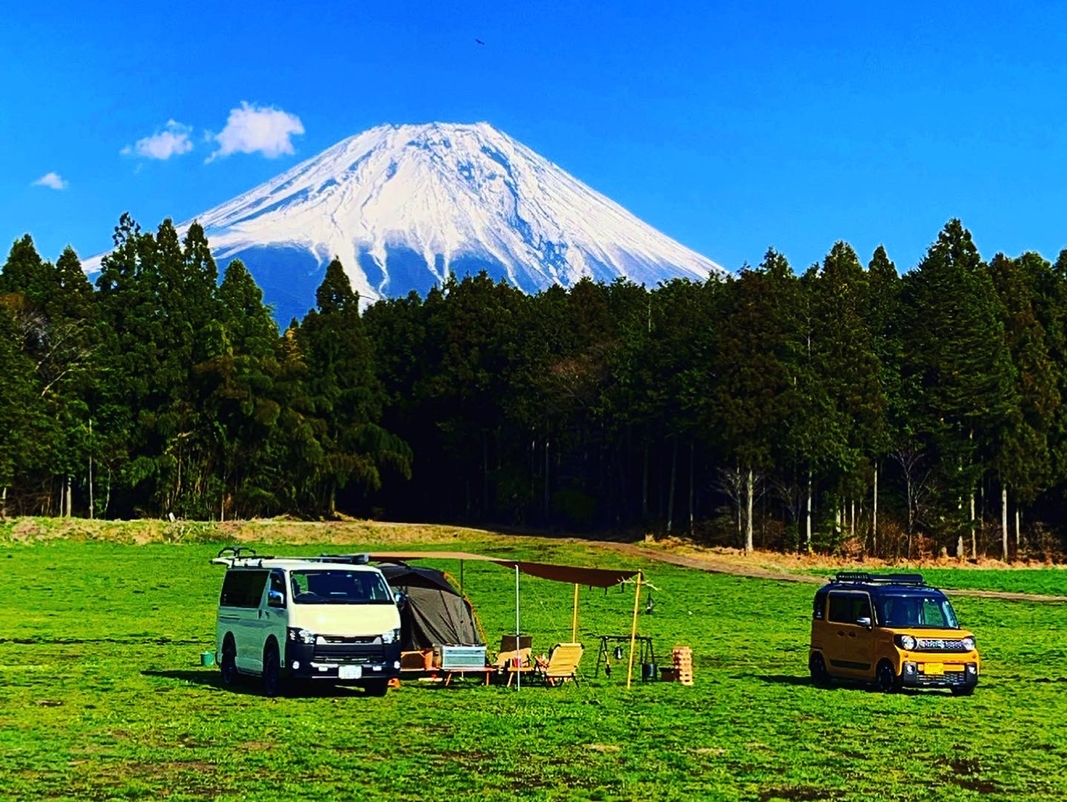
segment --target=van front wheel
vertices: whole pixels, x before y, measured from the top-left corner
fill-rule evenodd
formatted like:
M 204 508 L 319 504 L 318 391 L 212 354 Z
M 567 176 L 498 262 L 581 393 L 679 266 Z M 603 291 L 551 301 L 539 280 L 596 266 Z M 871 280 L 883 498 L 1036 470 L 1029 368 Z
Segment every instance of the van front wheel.
M 883 661 L 878 665 L 877 676 L 877 681 L 879 689 L 885 693 L 892 693 L 898 691 L 901 687 L 901 680 L 895 673 L 891 663 L 887 661 Z
M 277 647 L 272 641 L 265 650 L 263 663 L 262 686 L 264 695 L 268 697 L 276 697 L 281 690 L 282 682 L 279 655 Z
M 364 683 L 364 688 L 368 696 L 384 697 L 386 695 L 388 688 L 388 679 L 382 679 L 380 680 L 371 680 Z

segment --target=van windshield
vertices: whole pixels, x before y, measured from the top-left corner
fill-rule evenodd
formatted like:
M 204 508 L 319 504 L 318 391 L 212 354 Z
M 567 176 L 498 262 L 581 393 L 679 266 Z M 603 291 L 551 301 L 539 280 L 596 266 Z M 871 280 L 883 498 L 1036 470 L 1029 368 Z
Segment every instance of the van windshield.
M 298 604 L 393 604 L 394 600 L 389 588 L 381 575 L 373 571 L 352 571 L 321 569 L 291 571 L 290 576 L 293 601 Z
M 948 599 L 940 595 L 902 595 L 883 594 L 876 601 L 878 620 L 882 626 L 901 627 L 958 629 L 958 623 L 952 607 Z

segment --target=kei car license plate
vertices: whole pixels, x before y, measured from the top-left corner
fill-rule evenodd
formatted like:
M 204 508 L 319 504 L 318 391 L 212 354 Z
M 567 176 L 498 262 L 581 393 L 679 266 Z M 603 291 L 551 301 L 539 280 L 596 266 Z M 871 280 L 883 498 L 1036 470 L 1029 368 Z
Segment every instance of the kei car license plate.
M 339 679 L 360 679 L 362 676 L 362 666 L 356 665 L 344 665 L 339 667 Z
M 943 664 L 926 664 L 924 668 L 924 673 L 928 675 L 944 675 L 944 668 Z

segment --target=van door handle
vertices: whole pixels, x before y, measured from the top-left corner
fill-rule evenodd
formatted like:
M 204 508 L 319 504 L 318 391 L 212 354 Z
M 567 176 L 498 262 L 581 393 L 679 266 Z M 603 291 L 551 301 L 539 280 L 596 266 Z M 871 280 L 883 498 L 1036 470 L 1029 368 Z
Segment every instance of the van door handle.
M 843 637 L 845 636 L 845 632 L 843 631 L 838 631 L 838 636 Z
M 849 635 L 850 638 L 855 638 L 856 636 L 857 635 L 853 632 L 850 632 Z

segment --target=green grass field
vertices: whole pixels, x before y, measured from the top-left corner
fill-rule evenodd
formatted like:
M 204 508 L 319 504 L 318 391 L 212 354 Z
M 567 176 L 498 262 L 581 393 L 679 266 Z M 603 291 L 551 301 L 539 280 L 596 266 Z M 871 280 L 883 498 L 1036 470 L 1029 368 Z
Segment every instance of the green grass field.
M 956 699 L 943 690 L 887 696 L 856 687 L 814 688 L 806 677 L 808 614 L 814 585 L 732 577 L 646 563 L 655 609 L 639 616 L 640 634 L 652 636 L 662 665 L 676 644 L 692 646 L 696 685 L 637 681 L 628 692 L 623 670 L 593 678 L 597 634 L 628 631 L 633 590 L 581 590 L 580 637 L 587 649 L 580 686 L 507 688 L 465 682 L 449 688 L 408 683 L 379 700 L 355 690 L 327 690 L 296 698 L 264 699 L 252 684 L 238 692 L 222 689 L 217 669 L 199 667 L 199 654 L 213 648 L 215 606 L 223 572 L 207 563 L 219 544 L 121 544 L 62 539 L 25 543 L 0 538 L 4 604 L 0 610 L 0 799 L 411 799 L 844 800 L 1067 799 L 1067 657 L 1063 605 L 960 597 L 953 600 L 963 625 L 976 631 L 985 666 L 975 696 Z M 626 558 L 559 541 L 495 537 L 462 531 L 434 546 L 602 566 L 628 566 Z M 522 577 L 523 626 L 540 652 L 570 637 L 572 586 Z M 514 627 L 514 576 L 498 566 L 466 563 L 462 578 L 492 644 Z M 1064 572 L 1051 569 L 1000 573 L 942 570 L 937 581 L 966 588 L 989 576 L 990 588 L 1062 593 Z M 273 546 L 272 553 L 320 553 L 322 546 Z M 443 560 L 438 565 L 458 575 L 458 564 Z

